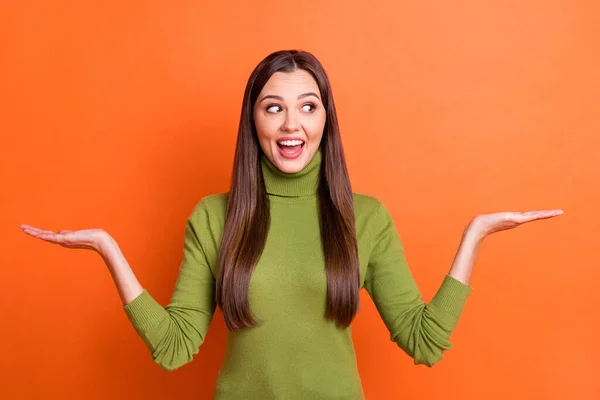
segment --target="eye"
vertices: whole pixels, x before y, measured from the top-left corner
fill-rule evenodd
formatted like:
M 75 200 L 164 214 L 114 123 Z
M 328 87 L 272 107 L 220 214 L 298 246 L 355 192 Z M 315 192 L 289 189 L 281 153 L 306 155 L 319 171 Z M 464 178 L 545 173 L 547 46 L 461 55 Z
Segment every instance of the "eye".
M 302 106 L 302 110 L 306 112 L 311 112 L 315 110 L 315 105 L 311 103 L 308 103 Z
M 281 111 L 281 107 L 279 105 L 275 104 L 271 104 L 267 106 L 267 112 L 272 113 L 276 113 L 280 111 Z

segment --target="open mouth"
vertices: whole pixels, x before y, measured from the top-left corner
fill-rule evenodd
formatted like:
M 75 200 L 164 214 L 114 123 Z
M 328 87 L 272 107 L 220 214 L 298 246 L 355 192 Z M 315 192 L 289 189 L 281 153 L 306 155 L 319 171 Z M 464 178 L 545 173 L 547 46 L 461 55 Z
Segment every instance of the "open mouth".
M 281 154 L 286 158 L 292 159 L 297 157 L 301 154 L 305 144 L 304 140 L 294 139 L 290 140 L 282 140 L 276 141 Z

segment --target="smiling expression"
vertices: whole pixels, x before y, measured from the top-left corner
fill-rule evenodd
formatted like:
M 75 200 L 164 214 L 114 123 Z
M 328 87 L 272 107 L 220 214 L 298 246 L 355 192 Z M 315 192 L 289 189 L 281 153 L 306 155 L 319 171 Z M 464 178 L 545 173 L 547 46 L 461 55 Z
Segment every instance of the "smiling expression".
M 326 111 L 322 103 L 319 88 L 313 76 L 305 70 L 298 69 L 290 73 L 278 72 L 273 74 L 262 89 L 254 106 L 253 117 L 260 145 L 267 158 L 281 171 L 287 173 L 293 173 L 301 171 L 312 159 L 319 147 L 323 134 L 326 118 Z

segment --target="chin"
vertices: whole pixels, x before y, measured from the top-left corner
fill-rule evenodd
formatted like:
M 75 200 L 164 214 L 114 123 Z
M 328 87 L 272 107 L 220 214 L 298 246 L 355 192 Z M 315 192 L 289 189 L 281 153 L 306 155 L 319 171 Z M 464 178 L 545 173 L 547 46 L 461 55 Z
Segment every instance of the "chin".
M 282 172 L 287 173 L 295 173 L 301 171 L 307 164 L 303 161 L 303 157 L 299 158 L 301 159 L 293 160 L 281 159 L 279 157 L 278 162 L 276 165 Z

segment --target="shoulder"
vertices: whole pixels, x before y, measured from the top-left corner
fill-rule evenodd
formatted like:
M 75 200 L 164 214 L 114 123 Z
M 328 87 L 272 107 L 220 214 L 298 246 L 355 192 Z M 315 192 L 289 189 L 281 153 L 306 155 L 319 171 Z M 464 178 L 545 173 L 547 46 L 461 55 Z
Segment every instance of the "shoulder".
M 368 217 L 373 215 L 378 212 L 382 208 L 384 208 L 383 202 L 377 198 L 373 196 L 354 192 L 353 195 L 355 213 L 357 218 L 364 217 Z
M 376 233 L 394 226 L 394 222 L 392 216 L 382 200 L 370 195 L 355 193 L 353 193 L 357 232 L 372 233 Z
M 209 212 L 219 212 L 227 210 L 227 203 L 229 195 L 229 192 L 222 192 L 224 193 L 219 193 L 208 195 L 202 198 L 197 204 L 196 209 L 201 209 Z
M 190 216 L 190 219 L 195 220 L 201 219 L 215 221 L 222 221 L 224 224 L 227 209 L 227 205 L 229 192 L 222 193 L 218 193 L 205 196 L 199 200 Z

